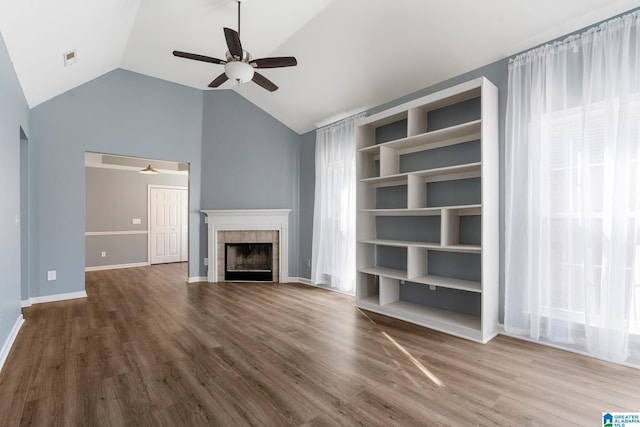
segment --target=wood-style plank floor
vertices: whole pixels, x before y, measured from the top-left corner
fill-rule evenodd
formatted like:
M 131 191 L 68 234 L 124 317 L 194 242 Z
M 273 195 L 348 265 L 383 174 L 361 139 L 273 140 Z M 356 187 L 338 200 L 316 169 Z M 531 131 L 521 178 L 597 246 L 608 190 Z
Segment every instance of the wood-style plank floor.
M 23 311 L 26 320 L 0 376 L 0 426 L 34 425 L 39 426 L 295 426 L 540 425 L 601 425 L 602 411 L 640 411 L 640 371 L 499 335 L 485 346 L 356 309 L 351 297 L 298 284 L 204 283 L 186 285 L 186 265 L 177 264 L 86 273 L 86 289 L 89 298 L 36 305 Z

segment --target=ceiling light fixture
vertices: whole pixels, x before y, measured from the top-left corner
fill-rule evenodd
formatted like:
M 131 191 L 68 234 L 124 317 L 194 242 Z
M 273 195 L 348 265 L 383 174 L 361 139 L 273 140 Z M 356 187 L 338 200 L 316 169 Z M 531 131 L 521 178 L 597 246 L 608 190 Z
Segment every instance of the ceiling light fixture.
M 150 163 L 147 167 L 139 171 L 140 173 L 147 174 L 159 174 L 160 172 L 151 167 Z

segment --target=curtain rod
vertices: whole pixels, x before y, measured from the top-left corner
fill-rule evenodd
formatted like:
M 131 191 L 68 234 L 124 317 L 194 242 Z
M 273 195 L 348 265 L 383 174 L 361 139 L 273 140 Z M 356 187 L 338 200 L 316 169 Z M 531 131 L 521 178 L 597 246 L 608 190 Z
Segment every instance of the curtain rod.
M 574 43 L 586 35 L 603 31 L 604 27 L 626 20 L 635 19 L 640 21 L 640 7 L 632 12 L 620 15 L 590 26 L 580 31 L 560 39 L 540 45 L 522 52 L 509 58 L 509 64 L 520 60 L 524 57 L 533 53 L 554 48 L 560 47 Z

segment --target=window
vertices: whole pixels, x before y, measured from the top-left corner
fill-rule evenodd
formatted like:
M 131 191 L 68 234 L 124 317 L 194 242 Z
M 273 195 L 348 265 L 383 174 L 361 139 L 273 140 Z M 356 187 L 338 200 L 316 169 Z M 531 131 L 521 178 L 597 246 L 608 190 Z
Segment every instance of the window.
M 510 61 L 505 144 L 505 330 L 512 334 L 582 350 L 601 358 L 640 365 L 640 172 L 638 168 L 640 145 L 640 10 L 594 27 L 579 35 L 526 52 Z
M 585 298 L 599 299 L 601 292 L 603 239 L 606 239 L 603 210 L 607 208 L 605 200 L 605 131 L 606 103 L 598 102 L 583 108 L 576 107 L 551 113 L 544 116 L 541 125 L 543 134 L 549 135 L 548 159 L 549 196 L 548 225 L 551 240 L 549 258 L 552 266 L 550 280 L 554 282 L 556 291 L 542 305 L 542 312 L 551 318 L 584 324 L 587 315 L 591 316 L 589 324 L 600 325 L 602 320 L 598 311 L 587 314 Z M 630 303 L 629 332 L 640 335 L 640 242 L 636 242 L 635 259 L 629 259 L 626 271 L 633 276 L 632 305 Z M 640 141 L 640 97 L 636 95 L 629 104 L 629 110 L 632 140 Z M 628 161 L 630 165 L 629 182 L 638 182 L 637 151 L 633 151 Z M 636 205 L 637 186 L 631 184 L 626 195 L 631 205 Z M 627 226 L 631 234 L 639 219 L 638 212 L 631 212 Z M 590 288 L 584 287 L 587 282 L 595 284 Z

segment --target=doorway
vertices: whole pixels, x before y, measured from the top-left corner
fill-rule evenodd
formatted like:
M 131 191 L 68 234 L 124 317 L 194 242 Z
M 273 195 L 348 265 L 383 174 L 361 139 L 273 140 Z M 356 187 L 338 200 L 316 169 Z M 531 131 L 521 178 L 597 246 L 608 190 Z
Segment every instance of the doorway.
M 85 157 L 85 271 L 92 271 L 147 266 L 160 262 L 189 262 L 188 244 L 189 216 L 189 164 L 185 163 L 108 154 L 86 152 Z M 177 229 L 174 236 L 166 230 L 162 238 L 168 242 L 161 254 L 166 257 L 162 260 L 152 259 L 150 225 L 151 215 L 149 197 L 151 187 L 170 189 L 177 192 L 168 200 L 167 211 L 163 211 L 162 217 Z
M 29 253 L 30 243 L 29 202 L 30 193 L 29 188 L 29 145 L 27 136 L 20 126 L 20 231 L 21 251 L 20 255 L 21 265 L 21 300 L 28 305 L 28 301 L 30 296 L 30 255 Z

